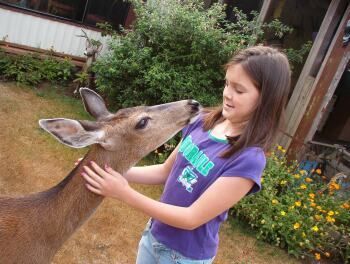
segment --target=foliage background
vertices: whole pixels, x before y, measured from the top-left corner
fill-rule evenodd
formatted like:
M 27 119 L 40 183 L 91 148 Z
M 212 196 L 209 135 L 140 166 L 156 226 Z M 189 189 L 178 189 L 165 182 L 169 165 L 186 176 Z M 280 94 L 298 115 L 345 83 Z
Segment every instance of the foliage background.
M 264 31 L 274 32 L 276 38 L 281 38 L 284 34 L 291 32 L 291 28 L 281 24 L 277 19 L 267 24 L 258 23 L 258 14 L 254 12 L 252 20 L 248 20 L 246 15 L 235 8 L 235 15 L 238 21 L 234 23 L 225 21 L 224 4 L 214 4 L 208 9 L 203 8 L 203 1 L 196 0 L 178 1 L 163 0 L 165 1 L 149 1 L 145 4 L 140 1 L 133 1 L 133 3 L 137 18 L 132 30 L 122 30 L 122 34 L 112 34 L 112 39 L 109 44 L 109 53 L 98 60 L 94 67 L 97 77 L 97 85 L 117 107 L 127 107 L 143 104 L 150 105 L 183 99 L 193 98 L 199 101 L 202 105 L 209 106 L 218 105 L 221 101 L 224 75 L 223 66 L 236 51 L 243 48 L 256 43 L 263 43 Z M 289 50 L 290 57 L 296 62 L 308 51 L 308 45 L 298 51 Z
M 0 77 L 5 80 L 10 81 L 15 81 L 18 83 L 29 85 L 36 85 L 45 81 L 57 83 L 59 82 L 62 84 L 71 81 L 73 76 L 74 66 L 70 60 L 71 59 L 66 58 L 62 60 L 58 60 L 54 58 L 49 54 L 45 55 L 41 57 L 36 54 L 30 54 L 16 55 L 8 54 L 1 50 L 0 51 Z

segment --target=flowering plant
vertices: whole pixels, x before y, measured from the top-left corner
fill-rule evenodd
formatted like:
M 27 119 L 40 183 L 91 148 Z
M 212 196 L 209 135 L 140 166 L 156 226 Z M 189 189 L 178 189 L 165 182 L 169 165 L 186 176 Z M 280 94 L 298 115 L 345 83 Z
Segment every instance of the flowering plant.
M 273 152 L 269 153 L 265 170 L 262 179 L 262 190 L 258 194 L 249 196 L 244 199 L 232 209 L 231 214 L 246 222 L 257 231 L 257 238 L 267 241 L 287 250 L 289 254 L 302 258 L 311 257 L 317 260 L 324 258 L 331 258 L 342 263 L 350 263 L 350 200 L 342 200 L 337 194 L 341 188 L 340 183 L 335 180 L 328 181 L 320 169 L 310 171 L 300 170 L 297 162 L 288 165 L 284 155 L 285 150 L 279 145 Z

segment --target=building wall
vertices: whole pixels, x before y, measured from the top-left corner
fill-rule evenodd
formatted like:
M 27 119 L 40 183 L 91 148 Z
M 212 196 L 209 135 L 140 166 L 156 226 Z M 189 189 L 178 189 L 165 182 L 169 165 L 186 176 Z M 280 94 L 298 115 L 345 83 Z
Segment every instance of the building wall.
M 85 39 L 77 36 L 82 34 L 81 28 L 83 28 L 89 37 L 101 41 L 105 50 L 106 46 L 106 39 L 101 37 L 100 32 L 74 25 L 66 23 L 43 18 L 37 16 L 14 11 L 6 9 L 0 7 L 0 40 L 3 40 L 7 42 L 28 46 L 33 48 L 52 49 L 57 52 L 64 53 L 68 55 L 72 55 L 84 57 L 85 45 Z

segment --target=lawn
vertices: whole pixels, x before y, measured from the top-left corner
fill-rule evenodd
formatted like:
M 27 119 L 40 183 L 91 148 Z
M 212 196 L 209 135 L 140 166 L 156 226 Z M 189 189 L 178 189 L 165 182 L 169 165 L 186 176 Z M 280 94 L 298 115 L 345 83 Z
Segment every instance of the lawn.
M 57 93 L 58 88 L 42 89 L 19 87 L 14 84 L 0 83 L 0 121 L 1 125 L 0 136 L 1 140 L 0 149 L 0 194 L 13 196 L 46 190 L 60 181 L 73 169 L 75 160 L 84 155 L 88 149 L 77 150 L 69 148 L 59 143 L 55 139 L 39 128 L 38 119 L 45 118 L 64 117 L 68 118 L 85 119 L 89 118 L 80 101 Z M 134 263 L 139 239 L 145 224 L 149 220 L 147 216 L 115 200 L 106 199 L 96 212 L 66 243 L 56 256 L 53 263 L 102 263 Z M 226 264 L 267 264 L 282 263 L 287 264 L 302 263 L 287 255 L 284 251 L 256 240 L 252 234 L 241 229 L 237 225 L 233 228 L 226 222 L 221 229 L 220 238 L 220 247 L 215 263 Z M 161 193 L 161 187 L 135 186 L 137 190 L 153 198 L 158 199 Z

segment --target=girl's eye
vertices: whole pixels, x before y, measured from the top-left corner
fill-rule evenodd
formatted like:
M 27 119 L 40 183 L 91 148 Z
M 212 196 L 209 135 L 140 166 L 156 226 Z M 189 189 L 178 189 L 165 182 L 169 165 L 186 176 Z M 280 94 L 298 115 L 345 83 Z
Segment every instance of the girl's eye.
M 147 125 L 149 121 L 151 118 L 149 117 L 145 117 L 143 118 L 136 124 L 135 129 L 144 129 Z
M 243 91 L 238 87 L 234 87 L 235 92 L 238 94 L 242 94 L 245 92 Z

